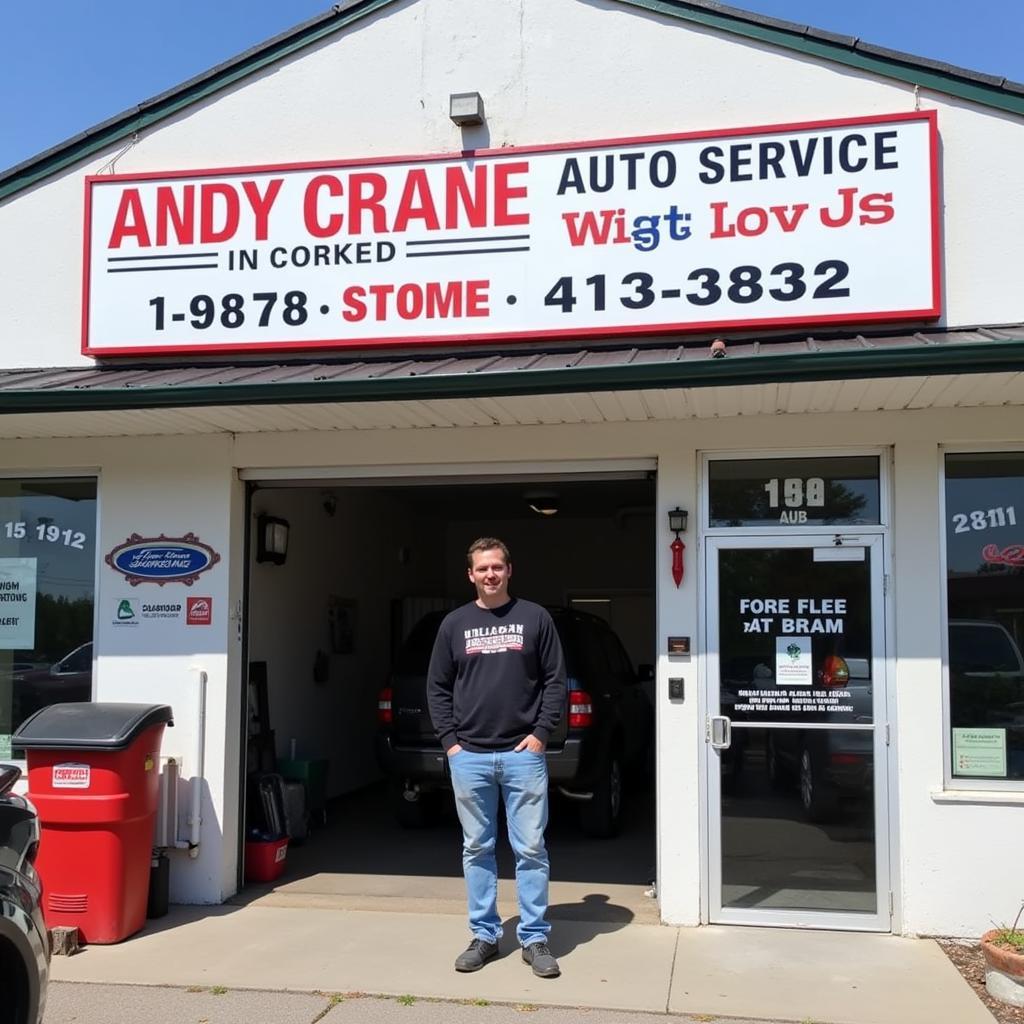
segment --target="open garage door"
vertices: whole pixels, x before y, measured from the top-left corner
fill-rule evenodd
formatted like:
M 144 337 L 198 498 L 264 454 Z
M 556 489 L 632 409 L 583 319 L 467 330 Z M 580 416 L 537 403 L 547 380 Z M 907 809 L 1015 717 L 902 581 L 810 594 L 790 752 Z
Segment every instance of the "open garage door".
M 576 715 L 550 746 L 566 767 L 552 772 L 552 912 L 658 917 L 654 901 L 646 897 L 655 868 L 652 669 L 655 658 L 654 466 L 636 462 L 606 469 L 494 475 L 433 472 L 430 476 L 317 475 L 288 479 L 284 470 L 249 481 L 251 515 L 248 602 L 247 830 L 266 828 L 257 781 L 267 771 L 302 782 L 311 828 L 305 841 L 291 846 L 285 874 L 263 899 L 413 910 L 427 902 L 464 913 L 459 829 L 444 773 L 445 761 L 425 713 L 424 675 L 436 627 L 447 610 L 473 598 L 465 573 L 465 550 L 478 536 L 498 536 L 514 556 L 512 593 L 551 607 L 566 650 Z M 504 886 L 511 886 L 512 857 L 506 849 L 500 862 Z

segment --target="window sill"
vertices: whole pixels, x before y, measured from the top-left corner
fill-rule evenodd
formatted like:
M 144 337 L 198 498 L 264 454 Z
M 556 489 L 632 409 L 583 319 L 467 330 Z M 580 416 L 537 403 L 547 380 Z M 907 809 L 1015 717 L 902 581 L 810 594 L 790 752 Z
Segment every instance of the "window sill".
M 933 802 L 940 804 L 971 804 L 1024 805 L 1024 788 L 1017 790 L 998 790 L 968 789 L 930 790 L 930 796 Z

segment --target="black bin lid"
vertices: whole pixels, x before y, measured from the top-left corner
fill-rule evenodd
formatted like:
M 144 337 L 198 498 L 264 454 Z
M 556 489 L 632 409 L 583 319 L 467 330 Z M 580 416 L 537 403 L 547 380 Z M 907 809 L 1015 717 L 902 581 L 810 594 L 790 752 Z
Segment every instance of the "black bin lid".
M 154 725 L 162 723 L 173 726 L 172 707 L 164 705 L 106 702 L 71 702 L 55 704 L 42 708 L 23 722 L 12 736 L 12 745 L 20 748 L 45 750 L 62 749 L 75 750 L 92 749 L 113 751 L 126 749 L 143 732 Z

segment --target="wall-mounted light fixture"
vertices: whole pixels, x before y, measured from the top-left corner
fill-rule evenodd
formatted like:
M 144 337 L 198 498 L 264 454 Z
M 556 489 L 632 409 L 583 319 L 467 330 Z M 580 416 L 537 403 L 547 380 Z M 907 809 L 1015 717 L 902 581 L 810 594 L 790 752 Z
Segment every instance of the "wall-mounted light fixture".
M 449 118 L 457 125 L 463 128 L 482 125 L 484 121 L 484 111 L 482 98 L 478 92 L 469 92 L 465 93 L 452 93 L 449 98 L 450 108 Z
M 681 585 L 684 573 L 683 554 L 686 545 L 680 540 L 679 534 L 686 531 L 688 520 L 688 512 L 678 506 L 668 511 L 669 528 L 676 535 L 670 547 L 672 554 L 672 576 L 677 588 Z
M 669 529 L 677 535 L 682 532 L 686 532 L 688 521 L 688 512 L 680 507 L 676 507 L 668 511 L 669 525 Z
M 289 532 L 289 523 L 284 519 L 267 515 L 259 515 L 257 519 L 256 542 L 256 562 L 268 562 L 279 565 L 285 562 L 287 553 Z

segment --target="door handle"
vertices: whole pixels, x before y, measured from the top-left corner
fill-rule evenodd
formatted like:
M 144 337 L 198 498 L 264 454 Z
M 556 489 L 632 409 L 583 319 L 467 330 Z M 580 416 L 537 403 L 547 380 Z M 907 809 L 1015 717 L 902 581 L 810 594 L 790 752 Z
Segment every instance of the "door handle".
M 710 719 L 710 744 L 715 749 L 727 749 L 731 744 L 731 720 L 726 716 L 712 716 Z

